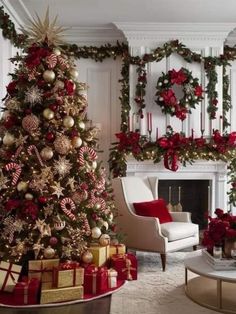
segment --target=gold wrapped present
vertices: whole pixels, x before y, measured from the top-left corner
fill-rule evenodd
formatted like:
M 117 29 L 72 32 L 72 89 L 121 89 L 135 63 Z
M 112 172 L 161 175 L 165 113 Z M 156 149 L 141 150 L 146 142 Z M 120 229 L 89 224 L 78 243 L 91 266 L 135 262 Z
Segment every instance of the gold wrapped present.
M 48 289 L 52 288 L 53 276 L 53 268 L 58 266 L 59 264 L 59 259 L 47 259 L 43 260 L 30 260 L 28 266 L 28 277 L 29 279 L 34 278 L 41 280 L 43 290 L 44 289 Z
M 74 300 L 83 299 L 84 293 L 83 286 L 74 286 L 76 287 L 71 287 L 52 289 L 43 289 L 41 290 L 41 294 L 40 303 L 43 304 L 58 302 L 69 301 Z
M 96 265 L 98 267 L 102 266 L 106 263 L 109 258 L 109 252 L 110 246 L 105 246 L 93 245 L 88 248 L 88 250 L 92 253 L 93 257 L 92 263 Z
M 83 285 L 84 281 L 84 268 L 80 267 L 78 262 L 67 262 L 61 264 L 57 267 L 53 269 L 53 287 L 62 288 L 62 287 L 79 286 Z
M 0 290 L 2 291 L 13 292 L 15 286 L 18 280 L 19 276 L 21 272 L 22 266 L 16 264 L 8 263 L 10 262 L 1 261 L 0 264 Z
M 123 244 L 118 244 L 116 245 L 111 245 L 110 248 L 110 257 L 115 254 L 125 254 L 126 252 L 126 246 Z

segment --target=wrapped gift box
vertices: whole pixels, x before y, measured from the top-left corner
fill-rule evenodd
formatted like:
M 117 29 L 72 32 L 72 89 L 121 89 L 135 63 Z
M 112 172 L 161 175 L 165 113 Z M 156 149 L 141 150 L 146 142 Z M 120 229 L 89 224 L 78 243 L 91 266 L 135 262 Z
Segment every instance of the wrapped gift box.
M 126 254 L 117 254 L 112 256 L 111 259 L 111 267 L 112 267 L 117 270 L 118 274 L 118 277 L 116 277 L 120 280 L 137 280 L 137 261 L 136 256 L 130 253 Z
M 117 276 L 118 274 L 116 270 L 111 268 L 112 269 L 108 269 L 108 286 L 109 290 L 110 288 L 114 288 L 117 287 Z
M 92 263 L 96 265 L 97 267 L 105 265 L 105 264 L 109 258 L 110 254 L 109 256 L 110 245 L 106 246 L 93 245 L 88 248 L 88 250 L 92 253 L 93 257 Z
M 78 262 L 70 262 L 69 263 L 65 263 L 61 264 L 53 269 L 53 287 L 62 288 L 62 287 L 79 286 L 83 285 L 84 281 L 84 268 L 80 267 Z
M 125 254 L 126 252 L 126 246 L 123 244 L 119 244 L 115 245 L 110 245 L 110 249 L 109 253 L 110 257 L 115 254 Z
M 17 283 L 14 289 L 14 300 L 16 305 L 37 304 L 39 303 L 39 292 L 40 282 L 38 279 L 34 278 L 30 279 L 26 278 L 23 278 L 22 281 Z
M 31 260 L 29 261 L 28 274 L 29 279 L 34 278 L 36 278 L 40 280 L 42 284 L 42 288 L 47 289 L 48 289 L 52 288 L 53 282 L 53 269 L 54 267 L 58 267 L 59 263 L 59 259 L 46 259 L 44 260 Z
M 108 271 L 106 267 L 98 267 L 91 265 L 85 269 L 84 286 L 84 293 L 87 294 L 93 294 L 93 295 L 102 293 L 108 290 Z
M 17 282 L 21 272 L 22 266 L 15 264 L 3 261 L 1 261 L 0 264 L 0 290 L 2 291 L 13 292 L 15 286 Z
M 84 292 L 83 286 L 77 286 L 73 287 L 69 287 L 52 289 L 43 289 L 41 290 L 41 294 L 40 303 L 43 304 L 58 302 L 68 301 L 75 300 L 83 299 L 84 294 L 83 290 Z

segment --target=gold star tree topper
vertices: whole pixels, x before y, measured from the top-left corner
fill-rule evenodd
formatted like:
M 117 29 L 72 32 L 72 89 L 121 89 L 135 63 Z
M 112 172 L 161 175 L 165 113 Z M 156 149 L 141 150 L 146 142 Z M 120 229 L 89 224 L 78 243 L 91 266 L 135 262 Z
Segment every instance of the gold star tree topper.
M 46 14 L 44 20 L 41 20 L 37 13 L 35 13 L 36 17 L 32 19 L 28 19 L 29 25 L 27 26 L 21 26 L 20 31 L 21 29 L 22 33 L 28 37 L 27 39 L 28 43 L 40 43 L 47 42 L 49 46 L 51 44 L 56 46 L 65 43 L 62 39 L 63 34 L 62 33 L 69 29 L 60 26 L 56 26 L 57 19 L 57 15 L 55 17 L 51 23 L 50 24 L 49 13 L 49 8 L 47 8 Z

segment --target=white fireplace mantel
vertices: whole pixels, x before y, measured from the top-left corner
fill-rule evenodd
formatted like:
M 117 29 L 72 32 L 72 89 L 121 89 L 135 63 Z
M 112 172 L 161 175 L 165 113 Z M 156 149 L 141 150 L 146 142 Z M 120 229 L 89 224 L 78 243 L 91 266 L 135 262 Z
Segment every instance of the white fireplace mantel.
M 127 161 L 127 176 L 157 176 L 161 180 L 209 180 L 211 184 L 210 185 L 211 187 L 210 214 L 213 214 L 216 208 L 221 208 L 227 211 L 227 163 L 220 161 L 211 161 L 199 160 L 195 162 L 192 165 L 188 163 L 186 167 L 180 164 L 179 169 L 175 172 L 169 170 L 164 168 L 163 161 L 159 163 L 154 164 L 152 160 L 140 161 L 140 162 L 130 157 Z

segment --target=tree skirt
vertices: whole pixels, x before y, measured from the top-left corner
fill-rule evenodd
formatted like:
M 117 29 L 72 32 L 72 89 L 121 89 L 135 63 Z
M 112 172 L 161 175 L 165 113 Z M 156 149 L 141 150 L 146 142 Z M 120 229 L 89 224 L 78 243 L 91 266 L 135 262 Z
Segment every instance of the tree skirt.
M 125 283 L 126 282 L 122 280 L 118 280 L 117 285 L 117 287 L 115 288 L 110 289 L 105 292 L 100 294 L 94 295 L 85 294 L 83 299 L 76 300 L 64 302 L 52 303 L 45 304 L 25 305 L 16 305 L 14 299 L 14 294 L 5 292 L 0 292 L 0 307 L 21 308 L 28 308 L 47 307 L 51 307 L 69 305 L 85 302 L 87 302 L 113 294 L 115 292 L 119 291 L 121 288 Z
M 189 252 L 176 252 L 167 254 L 167 264 L 165 273 L 162 271 L 160 255 L 156 253 L 137 252 L 138 264 L 138 280 L 136 281 L 128 282 L 122 290 L 112 296 L 111 307 L 110 314 L 134 314 L 138 313 L 153 314 L 180 314 L 184 313 L 199 314 L 209 314 L 218 313 L 218 312 L 202 307 L 192 301 L 185 295 L 184 286 L 185 275 L 184 262 L 184 257 Z

